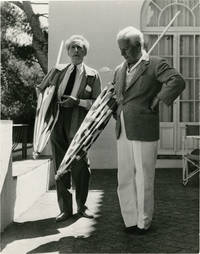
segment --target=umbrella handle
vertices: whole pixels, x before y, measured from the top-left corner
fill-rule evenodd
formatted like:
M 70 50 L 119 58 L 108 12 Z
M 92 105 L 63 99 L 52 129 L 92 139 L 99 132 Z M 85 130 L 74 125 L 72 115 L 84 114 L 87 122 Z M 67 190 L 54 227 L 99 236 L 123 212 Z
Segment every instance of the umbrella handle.
M 158 38 L 152 46 L 147 53 L 150 54 L 155 47 L 162 38 L 167 31 L 170 27 L 177 17 L 181 12 L 182 11 L 178 11 L 169 23 L 165 28 Z
M 158 38 L 147 53 L 150 54 L 155 47 L 162 38 L 172 24 L 177 17 L 181 12 L 182 11 L 178 11 L 169 23 L 165 28 Z M 135 69 L 140 63 L 143 59 L 143 56 L 141 56 L 141 57 L 138 61 L 132 68 L 133 69 Z

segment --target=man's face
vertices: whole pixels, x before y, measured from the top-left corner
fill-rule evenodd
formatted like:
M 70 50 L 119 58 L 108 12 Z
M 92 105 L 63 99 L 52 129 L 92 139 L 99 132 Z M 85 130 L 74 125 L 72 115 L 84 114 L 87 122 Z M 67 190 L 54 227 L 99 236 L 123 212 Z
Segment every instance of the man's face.
M 132 40 L 132 43 L 131 43 L 127 40 L 122 39 L 118 41 L 119 48 L 121 52 L 121 55 L 124 57 L 128 64 L 135 64 L 139 59 L 141 55 L 141 48 L 142 47 L 138 46 L 138 41 L 135 39 Z
M 77 65 L 83 62 L 83 59 L 86 54 L 85 48 L 82 41 L 80 40 L 77 40 L 73 41 L 70 45 L 68 50 L 68 54 L 71 59 L 71 62 L 75 65 Z

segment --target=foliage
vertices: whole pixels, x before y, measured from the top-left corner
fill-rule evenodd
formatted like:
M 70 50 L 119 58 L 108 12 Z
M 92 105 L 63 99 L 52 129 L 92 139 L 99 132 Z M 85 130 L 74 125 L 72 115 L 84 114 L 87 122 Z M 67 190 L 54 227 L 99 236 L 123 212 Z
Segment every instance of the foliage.
M 15 123 L 27 123 L 33 126 L 35 115 L 37 98 L 36 97 L 35 86 L 39 84 L 44 76 L 44 73 L 40 65 L 33 47 L 32 44 L 33 33 L 25 12 L 10 2 L 5 1 L 1 5 L 1 115 L 2 119 L 11 119 Z

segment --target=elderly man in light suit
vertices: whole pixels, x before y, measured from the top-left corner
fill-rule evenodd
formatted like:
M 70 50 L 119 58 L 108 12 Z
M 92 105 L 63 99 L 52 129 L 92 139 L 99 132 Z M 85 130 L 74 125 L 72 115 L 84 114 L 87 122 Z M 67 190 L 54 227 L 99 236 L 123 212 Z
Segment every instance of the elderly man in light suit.
M 54 68 L 48 73 L 43 82 L 38 89 L 43 88 L 53 83 L 57 89 L 51 103 L 51 114 L 55 115 L 55 113 L 59 108 L 59 115 L 56 123 L 51 135 L 51 141 L 55 171 L 57 171 L 62 160 L 73 138 L 80 126 L 92 104 L 101 92 L 101 84 L 99 75 L 97 71 L 83 63 L 83 60 L 87 53 L 89 47 L 89 43 L 83 36 L 77 35 L 73 35 L 65 43 L 67 52 L 71 61 L 63 68 L 61 65 Z M 90 176 L 89 165 L 87 156 L 86 156 L 77 162 L 76 159 L 72 165 L 71 174 L 67 173 L 56 182 L 57 195 L 60 213 L 56 218 L 56 222 L 60 222 L 69 219 L 73 214 L 72 199 L 72 195 L 69 189 L 71 188 L 71 176 L 74 183 L 76 195 L 77 210 L 80 215 L 91 219 L 93 216 L 91 212 L 85 205 L 88 193 L 89 181 Z
M 168 65 L 164 59 L 148 56 L 144 49 L 144 43 L 143 34 L 138 30 L 133 27 L 127 27 L 119 32 L 117 36 L 118 45 L 122 55 L 126 60 L 116 68 L 113 82 L 116 90 L 118 106 L 116 114 L 116 128 L 118 151 L 118 194 L 122 215 L 125 225 L 125 231 L 128 233 L 145 233 L 150 227 L 154 209 L 154 182 L 155 168 L 159 135 L 159 101 L 163 102 L 167 105 L 171 105 L 184 89 L 185 85 L 184 81 L 180 74 L 173 68 Z M 133 67 L 142 56 L 142 62 L 135 68 Z

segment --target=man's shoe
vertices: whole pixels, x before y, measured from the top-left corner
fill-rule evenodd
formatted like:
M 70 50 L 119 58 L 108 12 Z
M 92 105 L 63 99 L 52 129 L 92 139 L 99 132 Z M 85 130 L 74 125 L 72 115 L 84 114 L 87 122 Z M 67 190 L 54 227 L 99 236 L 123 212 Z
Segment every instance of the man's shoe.
M 127 227 L 125 228 L 125 232 L 129 234 L 133 234 L 142 235 L 148 232 L 150 228 L 146 229 L 141 229 L 136 226 L 130 226 L 132 227 Z
M 130 227 L 126 227 L 124 231 L 129 234 L 137 233 L 136 232 L 138 228 L 136 227 L 138 226 L 132 226 Z
M 150 228 L 146 229 L 143 229 L 137 228 L 137 233 L 141 235 L 146 234 L 148 231 L 149 233 Z
M 67 214 L 63 212 L 59 214 L 56 218 L 56 222 L 61 222 L 66 220 L 70 218 L 71 216 L 72 218 L 72 214 Z
M 83 217 L 91 219 L 95 217 L 94 216 L 90 210 L 88 209 L 83 210 L 85 211 L 79 211 L 79 214 Z

